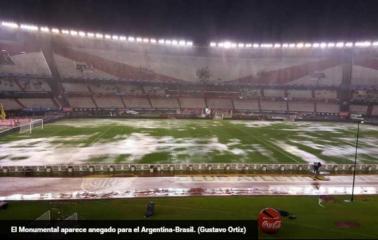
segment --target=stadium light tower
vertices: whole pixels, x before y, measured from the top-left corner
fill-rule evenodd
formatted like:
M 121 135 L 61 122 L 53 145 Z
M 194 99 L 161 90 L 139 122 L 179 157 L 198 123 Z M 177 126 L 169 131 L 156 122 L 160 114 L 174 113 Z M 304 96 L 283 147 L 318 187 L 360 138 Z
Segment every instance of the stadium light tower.
M 352 191 L 351 196 L 350 202 L 353 202 L 354 200 L 354 194 L 355 182 L 356 168 L 357 160 L 358 148 L 359 138 L 360 124 L 363 124 L 364 122 L 365 121 L 358 120 L 357 125 L 356 141 L 355 148 L 355 155 L 353 171 Z

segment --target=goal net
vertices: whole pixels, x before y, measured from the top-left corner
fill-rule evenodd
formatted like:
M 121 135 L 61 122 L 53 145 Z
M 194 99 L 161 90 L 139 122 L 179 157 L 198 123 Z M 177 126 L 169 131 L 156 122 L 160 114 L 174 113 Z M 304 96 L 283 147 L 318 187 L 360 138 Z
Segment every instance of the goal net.
M 19 129 L 19 133 L 32 133 L 32 129 L 35 128 L 42 128 L 42 130 L 44 126 L 43 121 L 43 119 L 33 119 L 28 122 L 20 124 Z

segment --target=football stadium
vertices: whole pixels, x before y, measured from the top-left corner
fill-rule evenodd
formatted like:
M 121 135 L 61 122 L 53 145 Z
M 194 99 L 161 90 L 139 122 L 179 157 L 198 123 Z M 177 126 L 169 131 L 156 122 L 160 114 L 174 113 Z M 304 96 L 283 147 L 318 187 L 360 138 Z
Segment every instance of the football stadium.
M 259 239 L 377 239 L 378 187 L 378 41 L 371 40 L 341 41 L 243 42 L 219 39 L 202 44 L 191 39 L 156 37 L 94 29 L 90 31 L 69 26 L 61 27 L 3 19 L 0 24 L 0 220 L 142 220 L 146 218 L 145 209 L 152 206 L 153 213 L 147 216 L 157 220 L 260 220 L 262 209 L 279 212 L 279 224 L 264 210 L 271 219 L 270 232 L 259 221 Z

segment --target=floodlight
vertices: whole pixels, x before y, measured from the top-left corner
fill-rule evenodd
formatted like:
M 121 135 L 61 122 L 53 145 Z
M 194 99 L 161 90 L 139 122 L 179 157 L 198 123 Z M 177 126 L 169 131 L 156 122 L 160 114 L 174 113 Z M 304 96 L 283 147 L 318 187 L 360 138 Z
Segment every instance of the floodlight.
M 337 48 L 343 48 L 345 44 L 343 43 L 345 42 L 337 42 L 336 45 Z
M 271 44 L 265 43 L 260 45 L 262 46 L 260 47 L 265 48 L 271 48 L 274 46 Z
M 355 42 L 355 46 L 358 47 L 367 47 L 371 46 L 371 42 L 369 41 L 364 41 L 360 42 Z
M 11 22 L 1 22 L 1 25 L 5 27 L 14 28 L 18 28 L 19 27 L 17 23 Z
M 224 42 L 223 45 L 224 48 L 230 48 L 231 47 L 231 43 L 229 42 Z
M 47 33 L 51 31 L 50 30 L 48 27 L 42 27 L 40 28 L 41 32 Z
M 21 29 L 29 31 L 38 31 L 38 27 L 34 25 L 22 24 L 20 26 Z
M 183 40 L 180 40 L 179 43 L 180 46 L 185 46 L 186 44 L 187 43 Z
M 331 48 L 335 47 L 335 43 L 331 42 L 330 41 L 327 45 L 328 48 Z

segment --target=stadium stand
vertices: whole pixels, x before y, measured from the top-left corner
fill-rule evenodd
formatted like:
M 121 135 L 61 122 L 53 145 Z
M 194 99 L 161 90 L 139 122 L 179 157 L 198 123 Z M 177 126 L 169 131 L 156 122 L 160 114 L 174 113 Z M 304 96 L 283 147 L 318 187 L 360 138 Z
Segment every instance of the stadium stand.
M 329 61 L 329 63 L 325 63 L 325 66 L 321 66 L 317 68 L 316 68 L 312 71 L 307 72 L 307 75 L 304 76 L 300 78 L 294 80 L 289 83 L 289 85 L 310 86 L 332 86 L 336 87 L 340 85 L 342 81 L 342 75 L 343 75 L 341 66 L 337 66 L 328 68 L 326 68 L 328 64 L 328 66 L 332 66 L 338 64 L 340 64 L 333 61 Z
M 63 87 L 67 93 L 88 93 L 90 92 L 87 85 L 82 83 L 62 83 Z
M 287 92 L 287 96 L 289 100 L 293 100 L 298 99 L 298 100 L 305 99 L 312 99 L 312 90 L 290 90 L 290 88 Z
M 339 113 L 339 105 L 334 103 L 323 103 L 320 102 L 316 103 L 316 111 L 319 113 Z
M 200 98 L 184 97 L 180 97 L 179 99 L 181 107 L 182 108 L 193 108 L 191 109 L 201 108 L 201 109 L 206 107 L 204 98 Z
M 367 114 L 368 106 L 366 105 L 350 105 L 350 113 L 355 114 L 361 114 L 365 115 Z
M 151 103 L 153 108 L 160 109 L 178 109 L 179 107 L 178 103 L 176 98 L 151 98 Z
M 376 64 L 374 60 L 368 60 L 361 62 L 357 62 L 358 64 L 362 64 L 368 66 L 368 67 L 363 66 L 359 66 L 353 65 L 352 76 L 352 85 L 357 86 L 377 86 L 378 79 L 377 81 L 378 72 Z
M 17 39 L 4 41 L 0 38 L 1 49 L 0 60 L 0 99 L 7 111 L 26 108 L 77 108 L 82 109 L 89 108 L 93 109 L 124 108 L 142 110 L 150 112 L 179 109 L 183 112 L 202 114 L 202 110 L 207 107 L 221 113 L 237 111 L 246 112 L 263 112 L 296 113 L 332 113 L 332 116 L 342 112 L 371 115 L 378 115 L 377 65 L 374 58 L 362 51 L 356 51 L 356 58 L 351 65 L 352 75 L 347 75 L 343 68 L 345 64 L 334 51 L 310 50 L 277 51 L 262 49 L 243 52 L 209 48 L 209 51 L 197 52 L 190 48 L 169 47 L 156 44 L 123 44 L 119 41 L 94 40 L 62 35 L 49 39 L 52 41 L 50 55 L 41 50 L 40 38 L 31 36 L 39 33 L 27 33 L 24 37 L 33 47 L 29 49 Z M 9 47 L 9 42 L 19 47 L 15 50 Z
M 368 92 L 365 90 L 355 90 L 353 91 L 352 92 L 352 99 L 350 100 L 355 101 L 364 101 L 368 96 Z
M 143 93 L 143 91 L 141 87 L 136 85 L 132 85 L 125 83 L 123 84 L 119 84 L 118 86 L 118 90 L 120 94 L 129 95 L 142 95 Z
M 373 106 L 372 113 L 373 116 L 378 116 L 378 105 L 374 105 L 376 106 Z
M 96 108 L 96 106 L 95 104 L 90 97 L 69 97 L 69 99 L 68 100 L 71 106 L 71 107 L 76 108 Z
M 335 90 L 315 90 L 315 99 L 320 100 L 333 100 L 337 99 L 337 91 Z
M 166 94 L 165 88 L 164 90 L 163 88 L 156 86 L 143 86 L 144 92 L 149 95 L 156 96 L 165 96 Z
M 286 112 L 287 110 L 287 102 L 285 101 L 270 101 L 262 100 L 261 103 L 261 110 L 264 111 L 273 111 Z
M 211 109 L 233 109 L 232 99 L 216 98 L 207 98 L 207 107 L 209 107 Z
M 16 55 L 10 56 L 10 58 L 13 64 L 0 64 L 0 72 L 15 75 L 22 75 L 45 76 L 51 76 L 51 72 L 43 55 L 42 52 L 31 52 L 29 53 L 21 53 Z
M 77 62 L 68 58 L 63 57 L 57 54 L 54 54 L 54 58 L 56 62 L 57 67 L 60 74 L 63 78 L 74 78 L 95 79 L 117 79 L 117 78 L 109 74 L 103 72 L 92 67 L 91 65 L 84 62 Z
M 28 92 L 50 92 L 51 90 L 49 86 L 45 80 L 39 80 L 33 79 L 35 80 L 30 80 L 20 79 L 22 80 L 18 80 L 20 86 L 23 91 Z
M 285 91 L 282 89 L 264 89 L 263 94 L 264 92 L 264 97 L 269 98 L 284 98 L 285 96 Z
M 95 93 L 105 94 L 118 93 L 119 90 L 118 89 L 117 85 L 113 84 L 90 84 L 88 86 L 91 91 Z
M 240 90 L 240 93 L 241 97 L 246 98 L 257 98 L 261 96 L 261 89 L 246 89 L 244 88 Z
M 122 102 L 121 97 L 95 97 L 94 99 L 98 108 L 125 108 L 125 107 Z
M 234 99 L 233 101 L 235 109 L 238 110 L 246 110 L 255 111 L 259 111 L 259 107 L 258 102 L 257 100 L 250 100 Z
M 22 105 L 23 105 L 27 108 L 58 108 L 58 106 L 56 106 L 51 98 L 21 98 L 19 99 L 18 99 Z
M 0 99 L 0 102 L 3 106 L 5 110 L 16 110 L 24 108 L 19 104 L 19 102 L 18 104 L 16 100 L 12 99 L 7 99 L 3 98 L 5 99 Z
M 125 97 L 123 98 L 127 108 L 144 109 L 151 109 L 151 105 L 149 102 L 147 98 L 137 97 Z
M 0 79 L 0 87 L 1 91 L 22 91 L 17 82 L 15 81 L 17 80 L 5 79 Z
M 288 103 L 289 111 L 292 112 L 315 112 L 315 104 L 312 102 L 293 102 L 289 101 Z

